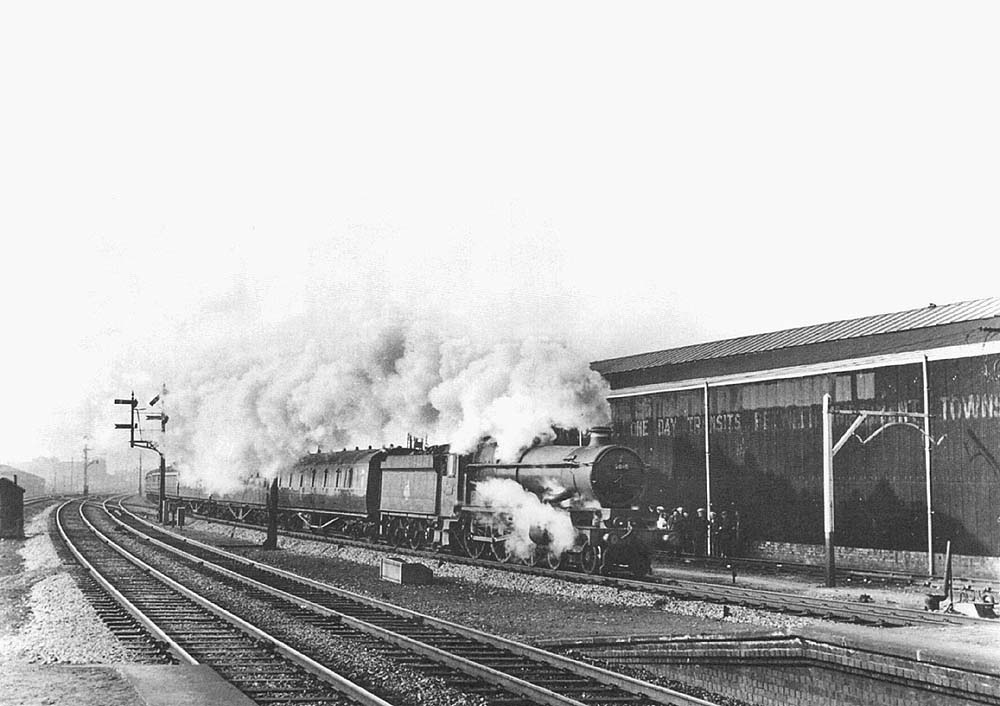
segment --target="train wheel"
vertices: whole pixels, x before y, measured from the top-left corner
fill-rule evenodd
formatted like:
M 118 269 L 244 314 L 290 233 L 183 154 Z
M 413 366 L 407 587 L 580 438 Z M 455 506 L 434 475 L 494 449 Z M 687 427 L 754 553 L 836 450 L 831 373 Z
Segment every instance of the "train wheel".
M 403 524 L 395 521 L 391 526 L 388 534 L 389 542 L 393 548 L 400 548 L 406 541 L 406 530 Z
M 600 566 L 600 553 L 598 548 L 588 543 L 581 551 L 580 561 L 582 570 L 588 574 L 596 574 Z
M 470 536 L 466 536 L 465 543 L 467 555 L 472 558 L 477 559 L 481 558 L 484 553 L 487 546 L 485 542 L 480 542 L 475 540 Z
M 561 557 L 550 551 L 546 551 L 543 561 L 543 567 L 553 570 L 557 570 L 562 564 Z
M 535 545 L 533 554 L 531 558 L 531 564 L 536 567 L 544 567 L 546 560 L 547 550 Z
M 410 528 L 407 535 L 410 548 L 416 550 L 420 549 L 425 545 L 426 533 L 426 528 L 422 522 L 415 522 Z
M 508 548 L 505 540 L 497 540 L 491 543 L 491 550 L 493 555 L 496 560 L 502 563 L 508 562 L 511 557 L 511 553 Z
M 649 560 L 641 557 L 636 557 L 630 562 L 629 567 L 633 578 L 637 579 L 641 579 L 648 575 L 651 571 Z

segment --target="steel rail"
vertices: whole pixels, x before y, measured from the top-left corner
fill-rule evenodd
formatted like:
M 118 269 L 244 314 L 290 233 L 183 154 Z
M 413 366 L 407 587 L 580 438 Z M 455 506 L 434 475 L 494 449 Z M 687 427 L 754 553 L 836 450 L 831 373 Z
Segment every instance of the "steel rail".
M 361 687 L 293 648 L 286 643 L 194 592 L 129 552 L 97 528 L 83 515 L 83 503 L 81 503 L 80 512 L 84 522 L 93 534 L 114 551 L 144 572 L 169 588 L 251 637 L 273 646 L 277 652 L 296 665 L 334 687 L 345 696 L 366 706 L 391 706 L 393 705 Z
M 711 702 L 578 661 L 518 642 L 414 611 L 305 577 L 222 550 L 202 542 L 166 531 L 118 505 L 121 511 L 148 528 L 168 536 L 185 547 L 194 547 L 221 558 L 317 591 L 343 597 L 375 609 L 506 651 L 529 660 L 542 663 L 653 700 L 657 703 L 681 706 L 713 706 Z M 418 651 L 449 658 L 472 675 L 491 680 L 505 688 L 514 685 L 525 690 L 523 694 L 544 703 L 582 703 L 559 695 L 533 684 L 405 636 L 394 635 L 380 627 L 314 602 L 303 596 L 273 587 L 216 564 L 213 569 L 322 614 L 337 616 L 344 623 Z M 148 541 L 180 555 L 192 556 L 198 562 L 206 561 L 205 556 L 194 556 L 178 547 L 146 535 L 139 535 Z M 111 513 L 112 518 L 131 531 L 139 533 Z M 559 701 L 549 701 L 549 694 L 556 696 Z
M 674 559 L 666 551 L 654 550 L 654 556 L 668 564 L 680 562 L 703 565 L 706 570 L 723 570 L 735 565 L 739 568 L 773 573 L 786 570 L 790 573 L 823 575 L 824 566 L 793 561 L 743 557 L 724 558 L 720 557 L 700 557 L 687 555 Z M 378 550 L 388 550 L 420 556 L 442 557 L 442 553 L 429 550 L 415 550 L 405 546 L 395 547 L 377 544 L 345 535 L 330 535 L 278 528 L 279 535 L 316 541 L 326 541 Z M 849 581 L 854 578 L 864 581 L 918 584 L 930 580 L 941 581 L 945 578 L 941 575 L 929 576 L 925 574 L 918 575 L 897 571 L 885 571 L 837 566 L 836 575 Z M 263 531 L 263 526 L 233 519 L 220 518 L 191 512 L 190 517 L 209 522 L 235 527 Z M 989 583 L 993 580 L 986 577 L 966 576 L 955 576 L 954 582 L 977 583 Z M 445 554 L 448 560 L 462 563 L 481 564 L 481 561 L 463 555 Z M 508 565 L 504 562 L 491 562 L 487 565 Z M 515 570 L 520 570 L 517 564 L 511 564 Z
M 196 665 L 200 663 L 165 632 L 116 588 L 80 551 L 75 543 L 70 539 L 61 516 L 62 511 L 74 500 L 67 500 L 56 509 L 56 525 L 59 533 L 64 543 L 77 561 L 108 594 L 113 600 L 146 629 L 154 639 L 166 645 L 179 661 L 192 665 Z M 80 503 L 81 517 L 84 503 Z
M 663 579 L 652 585 L 656 592 L 682 599 L 693 599 L 720 604 L 733 604 L 745 607 L 761 608 L 780 612 L 889 627 L 901 627 L 919 625 L 961 625 L 984 624 L 989 620 L 951 613 L 934 613 L 902 607 L 887 608 L 870 603 L 859 604 L 833 598 L 819 598 L 791 595 L 777 591 L 734 586 L 723 584 L 709 584 L 679 579 Z M 650 583 L 619 579 L 621 584 L 641 590 L 650 590 Z
M 656 550 L 653 555 L 667 566 L 682 565 L 686 568 L 697 568 L 707 571 L 727 572 L 732 569 L 739 569 L 759 575 L 786 573 L 798 576 L 812 576 L 823 577 L 825 566 L 797 561 L 781 560 L 736 556 L 732 557 L 682 555 L 678 557 L 662 550 Z M 835 568 L 837 580 L 855 581 L 877 585 L 901 584 L 912 585 L 926 584 L 925 582 L 945 580 L 942 575 L 912 574 L 901 571 L 853 568 L 839 565 Z M 993 584 L 997 579 L 967 575 L 954 577 L 953 582 Z M 863 587 L 856 583 L 855 587 Z
M 532 702 L 552 706 L 585 706 L 584 702 L 569 698 L 537 685 L 399 633 L 309 600 L 301 596 L 279 589 L 217 564 L 210 566 L 215 571 L 269 594 L 326 616 L 337 618 L 343 624 L 418 655 L 424 656 L 516 694 L 529 698 Z M 128 531 L 165 550 L 187 559 L 204 563 L 203 558 L 184 552 L 177 547 L 144 534 L 110 514 L 112 518 Z M 232 554 L 220 552 L 220 556 L 252 567 L 257 570 L 280 575 L 284 578 L 296 581 L 300 578 L 288 572 L 270 571 L 271 567 L 250 561 Z M 195 541 L 185 539 L 184 544 L 211 551 L 215 548 Z M 319 590 L 327 590 L 327 585 L 317 584 Z M 425 616 L 414 614 L 410 616 L 419 620 Z M 358 594 L 352 594 L 351 598 L 356 600 L 362 597 Z
M 940 613 L 904 608 L 884 608 L 868 603 L 859 604 L 837 599 L 811 598 L 764 589 L 736 587 L 720 582 L 702 582 L 671 578 L 658 578 L 641 580 L 563 571 L 503 562 L 487 562 L 467 557 L 379 545 L 343 537 L 328 538 L 321 535 L 282 530 L 284 535 L 314 541 L 324 541 L 367 548 L 376 551 L 393 552 L 509 571 L 557 578 L 578 583 L 607 586 L 661 594 L 684 600 L 696 600 L 724 605 L 734 605 L 808 617 L 884 627 L 903 627 L 919 625 L 982 625 L 992 620 L 953 613 Z M 202 518 L 208 521 L 260 531 L 260 527 L 214 518 Z

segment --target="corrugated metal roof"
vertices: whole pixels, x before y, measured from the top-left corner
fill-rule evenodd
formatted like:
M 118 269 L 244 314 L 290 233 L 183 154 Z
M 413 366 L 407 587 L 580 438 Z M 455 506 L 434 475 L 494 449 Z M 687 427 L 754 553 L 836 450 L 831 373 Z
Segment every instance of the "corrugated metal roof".
M 1000 316 L 1000 297 L 995 297 L 872 316 L 826 323 L 693 345 L 595 362 L 590 367 L 605 375 L 712 359 L 751 354 L 888 333 L 893 333 Z

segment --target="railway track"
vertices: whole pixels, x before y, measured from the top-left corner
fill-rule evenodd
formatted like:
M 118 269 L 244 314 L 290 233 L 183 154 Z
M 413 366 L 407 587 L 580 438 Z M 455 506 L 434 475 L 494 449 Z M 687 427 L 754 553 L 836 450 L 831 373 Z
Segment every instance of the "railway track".
M 805 563 L 741 557 L 722 558 L 687 555 L 676 556 L 667 552 L 657 551 L 655 555 L 662 565 L 713 571 L 723 576 L 734 571 L 740 575 L 792 576 L 813 578 L 817 580 L 825 579 L 825 567 Z M 903 572 L 837 567 L 834 572 L 838 585 L 898 587 L 928 585 L 934 582 L 943 583 L 945 577 L 910 574 Z M 953 580 L 956 584 L 969 584 L 992 585 L 992 579 L 955 576 Z
M 208 665 L 255 702 L 280 706 L 293 704 L 384 706 L 388 703 L 299 654 L 281 642 L 179 584 L 123 549 L 109 536 L 100 532 L 84 514 L 84 502 L 68 501 L 58 508 L 56 521 L 64 541 L 80 562 L 148 632 L 177 662 Z
M 149 534 L 148 544 L 168 551 L 189 569 L 211 577 L 228 596 L 243 595 L 262 605 L 274 621 L 290 626 L 301 625 L 305 634 L 332 633 L 349 644 L 377 651 L 419 673 L 433 675 L 455 691 L 481 697 L 480 703 L 516 706 L 531 704 L 620 704 L 640 706 L 656 704 L 710 704 L 711 702 L 633 679 L 537 649 L 343 591 L 253 562 L 217 549 L 165 533 L 116 507 L 113 518 L 137 537 Z M 294 645 L 306 653 L 308 645 Z
M 929 612 L 915 609 L 825 598 L 816 598 L 730 584 L 723 581 L 711 582 L 664 577 L 656 577 L 640 580 L 611 576 L 592 575 L 510 563 L 486 562 L 489 567 L 501 570 L 554 577 L 569 581 L 645 591 L 683 600 L 696 600 L 718 604 L 753 608 L 806 617 L 881 627 L 899 627 L 937 625 L 946 626 L 983 624 L 984 620 L 955 613 Z M 369 542 L 338 537 L 329 539 L 319 535 L 281 530 L 282 535 L 315 541 L 326 541 L 434 560 L 445 558 L 449 561 L 473 565 L 482 565 L 484 561 L 461 556 L 373 544 Z M 260 530 L 257 526 L 203 517 L 207 521 Z

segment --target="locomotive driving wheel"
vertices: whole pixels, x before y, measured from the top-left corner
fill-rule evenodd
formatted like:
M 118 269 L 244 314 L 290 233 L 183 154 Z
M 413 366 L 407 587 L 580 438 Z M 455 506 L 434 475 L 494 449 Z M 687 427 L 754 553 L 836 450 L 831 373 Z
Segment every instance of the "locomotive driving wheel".
M 639 556 L 632 559 L 629 566 L 632 576 L 636 579 L 642 579 L 653 571 L 652 570 L 651 563 L 648 557 Z
M 540 567 L 544 566 L 546 550 L 541 547 L 535 546 L 531 558 L 530 564 L 536 567 Z
M 494 540 L 491 544 L 491 553 L 498 562 L 505 563 L 509 561 L 511 557 L 511 553 L 504 539 L 497 540 Z
M 584 572 L 588 574 L 597 574 L 600 568 L 601 562 L 600 549 L 589 543 L 582 548 L 580 557 L 581 567 Z
M 466 553 L 470 558 L 478 559 L 482 557 L 486 549 L 486 543 L 475 540 L 470 532 L 465 535 L 464 542 Z

